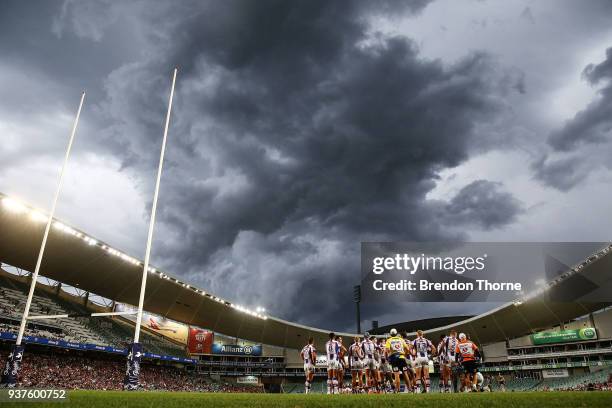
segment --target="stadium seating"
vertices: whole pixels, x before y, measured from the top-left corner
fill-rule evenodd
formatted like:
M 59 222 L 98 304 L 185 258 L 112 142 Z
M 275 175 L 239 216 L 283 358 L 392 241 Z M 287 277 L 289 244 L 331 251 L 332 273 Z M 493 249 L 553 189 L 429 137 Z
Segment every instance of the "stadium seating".
M 535 389 L 541 380 L 533 378 L 518 378 L 511 376 L 506 376 L 506 391 L 530 391 Z M 497 381 L 493 380 L 490 386 L 492 391 L 502 391 Z
M 545 379 L 538 385 L 537 390 L 583 390 L 587 388 L 589 383 L 590 384 L 602 383 L 607 382 L 612 370 L 608 369 L 603 370 L 591 373 L 586 373 L 582 375 L 577 375 L 561 378 L 553 378 Z
M 116 318 L 89 318 L 67 317 L 46 321 L 42 320 L 37 322 L 37 328 L 29 327 L 26 331 L 26 335 L 64 341 L 112 346 L 119 348 L 126 348 L 133 336 L 133 324 Z M 4 318 L 5 323 L 0 323 L 0 331 L 16 333 L 27 298 L 27 287 L 19 282 L 0 276 L 0 317 Z M 88 312 L 84 306 L 74 302 L 70 302 L 58 297 L 53 297 L 37 289 L 33 298 L 29 315 L 84 314 Z M 184 357 L 186 353 L 183 347 L 156 335 L 143 331 L 141 339 L 145 351 L 157 354 Z

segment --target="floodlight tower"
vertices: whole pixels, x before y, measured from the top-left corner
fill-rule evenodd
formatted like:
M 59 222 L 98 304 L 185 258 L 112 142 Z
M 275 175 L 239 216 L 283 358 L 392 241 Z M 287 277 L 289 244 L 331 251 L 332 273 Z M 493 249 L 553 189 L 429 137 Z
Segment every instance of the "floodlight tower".
M 361 333 L 361 326 L 360 321 L 361 323 L 360 313 L 361 291 L 361 285 L 356 285 L 355 287 L 354 285 L 353 299 L 356 305 L 356 320 L 357 334 Z

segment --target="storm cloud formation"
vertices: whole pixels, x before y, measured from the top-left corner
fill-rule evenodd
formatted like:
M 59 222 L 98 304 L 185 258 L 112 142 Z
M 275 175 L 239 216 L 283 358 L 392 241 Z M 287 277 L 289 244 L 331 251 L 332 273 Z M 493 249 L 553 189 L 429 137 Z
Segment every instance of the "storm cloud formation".
M 592 87 L 601 86 L 597 93 L 597 98 L 580 111 L 561 128 L 555 131 L 549 136 L 548 141 L 552 151 L 549 155 L 543 157 L 534 164 L 537 176 L 545 182 L 561 190 L 568 190 L 586 178 L 588 174 L 602 165 L 612 168 L 609 158 L 612 153 L 612 97 L 612 48 L 608 48 L 606 52 L 606 59 L 598 64 L 589 64 L 583 71 L 583 77 Z
M 513 220 L 521 205 L 499 186 L 482 181 L 466 187 L 448 206 L 452 214 L 444 218 L 435 217 L 437 205 L 425 199 L 440 169 L 456 166 L 490 142 L 485 134 L 478 133 L 478 126 L 504 111 L 504 95 L 515 91 L 518 79 L 503 70 L 487 55 L 474 53 L 449 66 L 419 58 L 417 46 L 408 38 L 371 36 L 366 18 L 372 6 L 365 2 L 236 2 L 189 9 L 190 15 L 168 31 L 168 39 L 185 39 L 167 47 L 148 64 L 111 75 L 109 88 L 121 94 L 121 109 L 109 104 L 114 124 L 124 119 L 126 110 L 134 112 L 139 123 L 151 123 L 151 132 L 130 132 L 131 145 L 147 145 L 150 135 L 158 136 L 159 117 L 143 118 L 141 112 L 157 111 L 144 97 L 152 92 L 131 92 L 131 84 L 148 85 L 142 76 L 166 71 L 175 62 L 181 67 L 170 167 L 164 177 L 160 218 L 169 239 L 160 238 L 159 252 L 165 264 L 212 291 L 252 304 L 264 296 L 269 310 L 286 310 L 283 317 L 299 321 L 305 318 L 300 312 L 314 303 L 322 308 L 317 317 L 307 317 L 310 324 L 329 325 L 331 316 L 351 315 L 350 290 L 358 281 L 358 252 L 360 240 L 430 240 L 463 237 L 446 226 L 474 225 L 491 229 Z M 125 156 L 126 167 L 139 166 L 136 150 L 122 149 L 116 152 Z M 123 140 L 126 132 L 121 128 L 119 132 L 108 131 L 111 140 Z M 407 5 L 405 12 L 418 12 L 425 2 Z M 164 89 L 157 80 L 150 85 Z
M 220 2 L 72 2 L 46 4 L 48 38 L 39 37 L 46 48 L 57 47 L 59 42 L 86 56 L 76 75 L 63 76 L 61 66 L 49 65 L 49 70 L 68 86 L 90 77 L 93 99 L 86 121 L 86 148 L 120 161 L 122 172 L 134 178 L 143 197 L 151 197 L 172 67 L 180 67 L 165 170 L 162 181 L 153 262 L 167 272 L 238 303 L 265 306 L 272 315 L 315 326 L 338 329 L 353 326 L 352 286 L 358 283 L 360 241 L 424 241 L 468 239 L 473 231 L 491 231 L 514 224 L 527 211 L 522 200 L 484 172 L 443 197 L 433 194 L 443 172 L 458 168 L 478 156 L 514 144 L 500 124 L 507 124 L 519 109 L 509 101 L 530 97 L 528 75 L 487 53 L 467 47 L 451 60 L 424 57 L 420 44 L 403 34 L 378 31 L 377 20 L 416 19 L 432 5 L 430 1 L 262 1 L 232 0 Z M 608 50 L 606 61 L 586 67 L 583 77 L 597 89 L 598 97 L 572 119 L 552 132 L 543 144 L 545 154 L 531 169 L 542 183 L 567 191 L 585 178 L 609 150 L 612 51 Z M 363 318 L 385 320 L 384 310 L 372 305 Z M 529 12 L 529 25 L 538 26 L 541 15 L 535 5 Z M 601 155 L 591 166 L 583 160 L 586 154 Z M 423 310 L 412 304 L 410 318 L 420 317 Z M 46 60 L 39 55 L 26 61 L 44 66 Z M 438 307 L 441 313 L 455 313 L 448 305 Z M 19 53 L 6 42 L 11 56 Z M 404 319 L 402 309 L 393 319 Z

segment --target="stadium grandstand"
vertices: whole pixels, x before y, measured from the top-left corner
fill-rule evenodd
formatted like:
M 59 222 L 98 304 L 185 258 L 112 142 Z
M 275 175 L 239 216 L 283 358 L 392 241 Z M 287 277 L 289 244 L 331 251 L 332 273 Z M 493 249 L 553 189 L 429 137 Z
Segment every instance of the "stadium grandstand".
M 295 393 L 304 393 L 303 364 L 299 352 L 311 336 L 317 349 L 322 350 L 328 335 L 327 331 L 290 322 L 266 315 L 262 310 L 252 310 L 182 281 L 154 267 L 150 267 L 148 287 L 144 304 L 142 385 L 144 389 L 223 392 L 261 391 Z M 434 342 L 452 329 L 469 334 L 483 352 L 480 369 L 489 390 L 530 391 L 557 390 L 610 389 L 612 361 L 612 310 L 610 303 L 590 301 L 585 288 L 590 281 L 608 290 L 612 275 L 612 246 L 607 246 L 536 291 L 477 316 L 458 316 L 397 324 L 413 337 L 415 328 L 424 328 L 426 336 Z M 91 317 L 91 313 L 109 313 L 128 310 L 137 304 L 143 262 L 59 220 L 54 221 L 32 304 L 32 315 L 63 315 L 55 320 L 33 319 L 28 324 L 25 340 L 27 347 L 18 385 L 27 386 L 90 389 L 120 389 L 125 366 L 125 357 L 135 325 L 134 318 L 126 315 Z M 16 335 L 44 226 L 38 211 L 10 197 L 0 195 L 0 353 L 4 362 Z M 325 392 L 326 361 L 323 354 L 317 358 L 313 392 Z M 574 302 L 555 302 L 555 292 L 566 292 L 569 288 L 577 295 Z M 389 327 L 383 327 L 376 334 L 383 336 Z M 349 340 L 354 334 L 338 333 Z M 437 383 L 434 379 L 431 391 L 437 391 Z M 434 377 L 439 369 L 433 365 Z

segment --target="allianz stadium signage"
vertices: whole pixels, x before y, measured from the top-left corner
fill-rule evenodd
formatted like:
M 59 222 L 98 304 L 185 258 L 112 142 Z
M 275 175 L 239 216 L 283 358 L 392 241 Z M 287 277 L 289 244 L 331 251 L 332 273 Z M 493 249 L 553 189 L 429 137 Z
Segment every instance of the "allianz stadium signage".
M 536 333 L 531 335 L 531 339 L 534 345 L 538 345 L 558 343 L 592 340 L 597 340 L 597 333 L 595 329 L 596 328 L 588 327 L 586 328 L 542 332 Z
M 212 354 L 234 355 L 251 356 L 262 356 L 262 344 L 252 345 L 243 345 L 245 346 L 231 344 L 233 345 L 226 344 L 212 343 Z

